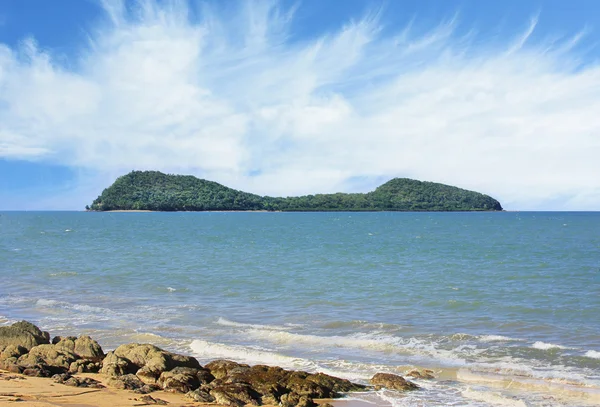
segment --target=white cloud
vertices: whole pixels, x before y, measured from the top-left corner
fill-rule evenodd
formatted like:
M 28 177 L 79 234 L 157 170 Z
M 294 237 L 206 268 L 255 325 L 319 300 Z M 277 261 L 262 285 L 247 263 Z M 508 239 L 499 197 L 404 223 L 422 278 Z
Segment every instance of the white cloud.
M 530 44 L 538 19 L 500 44 L 456 35 L 457 18 L 446 21 L 423 34 L 413 36 L 411 27 L 400 28 L 395 36 L 385 35 L 376 14 L 346 24 L 336 31 L 303 40 L 293 39 L 290 30 L 294 10 L 283 10 L 271 2 L 244 2 L 236 14 L 203 7 L 197 19 L 184 2 L 169 3 L 145 1 L 129 12 L 121 2 L 103 2 L 107 21 L 90 34 L 89 46 L 66 68 L 60 58 L 42 51 L 31 38 L 15 50 L 0 44 L 0 157 L 50 161 L 102 174 L 98 179 L 139 168 L 193 174 L 256 193 L 283 195 L 365 189 L 365 181 L 400 176 L 443 182 L 489 193 L 511 209 L 598 209 L 600 205 L 600 70 L 597 64 L 581 66 L 575 49 L 582 36 L 578 34 L 560 41 Z

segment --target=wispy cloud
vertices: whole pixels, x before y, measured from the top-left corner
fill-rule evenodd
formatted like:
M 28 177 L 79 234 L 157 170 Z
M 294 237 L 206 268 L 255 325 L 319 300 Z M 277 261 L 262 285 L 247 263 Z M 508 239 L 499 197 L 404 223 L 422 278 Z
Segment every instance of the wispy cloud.
M 457 35 L 458 16 L 418 34 L 408 25 L 391 34 L 375 12 L 340 26 L 338 30 L 300 41 L 290 32 L 295 9 L 281 9 L 276 2 L 242 2 L 236 13 L 206 6 L 191 10 L 185 2 L 140 2 L 130 10 L 120 1 L 103 1 L 107 19 L 90 34 L 89 45 L 69 67 L 60 64 L 61 59 L 38 48 L 34 39 L 26 39 L 17 50 L 0 45 L 0 157 L 57 162 L 102 174 L 117 174 L 138 168 L 190 173 L 254 192 L 281 195 L 366 188 L 364 180 L 406 176 L 449 183 L 488 192 L 513 209 L 546 208 L 549 202 L 557 209 L 597 209 L 600 205 L 600 115 L 600 69 L 597 64 L 581 65 L 575 50 L 582 33 L 558 40 L 530 43 L 538 18 L 500 43 Z

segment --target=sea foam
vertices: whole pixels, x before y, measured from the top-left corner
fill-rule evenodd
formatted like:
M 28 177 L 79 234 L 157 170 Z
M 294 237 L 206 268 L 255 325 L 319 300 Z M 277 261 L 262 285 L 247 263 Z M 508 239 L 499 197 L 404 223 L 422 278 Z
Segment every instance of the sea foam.
M 534 344 L 533 342 L 532 348 L 541 350 L 562 349 L 573 349 L 568 347 L 560 345 L 538 341 L 537 340 Z
M 600 352 L 598 351 L 590 350 L 585 353 L 586 358 L 587 357 L 596 359 L 600 359 Z

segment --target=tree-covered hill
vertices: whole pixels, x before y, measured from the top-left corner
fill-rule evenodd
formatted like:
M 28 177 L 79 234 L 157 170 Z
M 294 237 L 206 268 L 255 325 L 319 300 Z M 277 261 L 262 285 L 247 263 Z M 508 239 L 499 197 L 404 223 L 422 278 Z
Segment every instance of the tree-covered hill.
M 233 211 L 255 211 L 259 210 L 274 211 L 497 211 L 502 210 L 500 203 L 487 195 L 442 184 L 402 178 L 395 178 L 369 193 L 344 193 L 322 194 L 283 198 L 265 197 L 232 189 L 215 182 L 199 179 L 193 176 L 169 175 L 156 171 L 134 171 L 126 175 L 120 177 L 97 198 L 88 209 L 95 211 L 122 210 L 185 211 L 208 211 L 212 210 Z

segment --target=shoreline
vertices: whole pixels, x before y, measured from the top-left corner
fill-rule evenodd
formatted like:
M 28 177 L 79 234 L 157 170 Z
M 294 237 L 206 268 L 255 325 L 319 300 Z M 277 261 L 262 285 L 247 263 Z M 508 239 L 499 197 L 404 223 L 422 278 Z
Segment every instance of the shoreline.
M 28 406 L 101 407 L 152 405 L 193 406 L 215 405 L 229 407 L 242 407 L 248 405 L 275 407 L 334 407 L 330 402 L 341 400 L 348 394 L 388 388 L 399 391 L 417 390 L 419 386 L 397 375 L 385 373 L 375 373 L 368 386 L 322 373 L 311 373 L 298 370 L 287 370 L 277 366 L 251 365 L 216 358 L 202 367 L 195 357 L 170 352 L 151 344 L 127 343 L 105 353 L 99 343 L 88 336 L 55 336 L 52 340 L 49 333 L 26 321 L 20 321 L 8 326 L 0 326 L 0 406 L 18 402 L 28 402 Z M 351 407 L 362 407 L 353 403 Z

